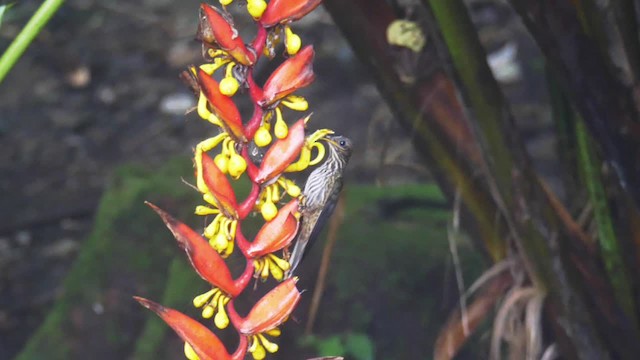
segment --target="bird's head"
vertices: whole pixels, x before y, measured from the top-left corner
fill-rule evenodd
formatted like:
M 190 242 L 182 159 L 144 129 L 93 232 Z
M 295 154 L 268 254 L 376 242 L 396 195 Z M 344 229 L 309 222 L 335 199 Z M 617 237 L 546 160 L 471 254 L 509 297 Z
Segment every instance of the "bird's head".
M 352 143 L 350 139 L 344 136 L 336 135 L 329 135 L 325 137 L 325 138 L 330 147 L 343 157 L 345 159 L 349 159 L 352 152 Z

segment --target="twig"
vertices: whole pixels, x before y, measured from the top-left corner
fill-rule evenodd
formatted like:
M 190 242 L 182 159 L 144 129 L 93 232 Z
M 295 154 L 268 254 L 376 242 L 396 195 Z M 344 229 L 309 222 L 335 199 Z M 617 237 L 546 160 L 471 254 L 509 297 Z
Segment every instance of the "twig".
M 459 302 L 464 334 L 467 335 L 469 332 L 466 301 L 465 292 L 465 286 L 456 244 L 456 239 L 460 233 L 459 225 L 460 203 L 460 191 L 458 190 L 455 194 L 454 202 L 453 217 L 451 224 L 449 226 L 447 239 L 448 240 L 453 262 L 459 294 Z
M 310 335 L 312 331 L 324 289 L 333 248 L 338 238 L 337 234 L 338 230 L 344 219 L 344 190 L 337 203 L 335 212 L 330 221 L 328 230 L 327 241 L 324 248 L 315 288 L 314 289 L 307 322 L 305 329 L 305 335 Z

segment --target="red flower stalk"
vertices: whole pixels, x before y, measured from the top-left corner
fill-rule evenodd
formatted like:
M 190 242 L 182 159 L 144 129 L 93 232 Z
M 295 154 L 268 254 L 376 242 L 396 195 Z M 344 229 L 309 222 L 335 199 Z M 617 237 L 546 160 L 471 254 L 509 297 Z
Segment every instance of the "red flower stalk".
M 280 335 L 279 326 L 288 319 L 300 300 L 301 294 L 296 287 L 297 278 L 284 278 L 291 265 L 276 253 L 285 252 L 297 235 L 300 225 L 299 209 L 301 190 L 293 181 L 282 175 L 286 172 L 301 171 L 320 160 L 325 153 L 321 140 L 333 131 L 324 129 L 307 136 L 305 130 L 309 115 L 288 126 L 280 105 L 298 111 L 307 111 L 307 101 L 293 93 L 314 81 L 312 46 L 300 50 L 300 38 L 292 32 L 288 24 L 301 18 L 319 5 L 320 0 L 272 0 L 268 4 L 262 0 L 248 0 L 247 8 L 257 27 L 256 37 L 247 46 L 234 26 L 229 14 L 208 4 L 201 4 L 197 36 L 203 45 L 205 64 L 192 67 L 183 75 L 198 98 L 198 115 L 221 129 L 221 133 L 196 145 L 194 158 L 197 189 L 209 205 L 196 207 L 196 215 L 214 216 L 200 234 L 154 205 L 147 203 L 159 216 L 172 233 L 198 275 L 212 286 L 211 290 L 194 297 L 193 304 L 202 310 L 202 318 L 212 320 L 220 330 L 232 324 L 240 338 L 238 349 L 231 355 L 217 336 L 201 323 L 179 312 L 139 297 L 135 298 L 141 305 L 155 312 L 185 341 L 185 352 L 189 358 L 234 360 L 243 358 L 248 351 L 256 360 L 278 351 L 278 346 L 266 338 Z M 285 48 L 290 57 L 269 76 L 263 88 L 257 85 L 253 76 L 253 68 L 265 51 L 272 52 L 277 44 L 271 40 L 281 29 L 285 35 Z M 244 318 L 235 311 L 234 300 L 252 288 L 248 286 L 253 276 L 265 279 L 270 276 L 281 282 L 257 302 Z M 245 123 L 233 98 L 241 84 L 248 89 L 248 96 L 254 105 L 254 116 Z M 261 213 L 266 221 L 252 240 L 246 239 L 241 230 L 243 221 L 252 212 Z M 244 272 L 234 279 L 225 261 L 234 251 L 236 242 L 247 263 Z M 252 188 L 244 200 L 239 201 L 232 182 L 247 173 Z M 313 161 L 309 157 L 314 147 L 319 153 Z M 223 68 L 224 75 L 215 74 Z M 222 0 L 223 5 L 233 0 Z

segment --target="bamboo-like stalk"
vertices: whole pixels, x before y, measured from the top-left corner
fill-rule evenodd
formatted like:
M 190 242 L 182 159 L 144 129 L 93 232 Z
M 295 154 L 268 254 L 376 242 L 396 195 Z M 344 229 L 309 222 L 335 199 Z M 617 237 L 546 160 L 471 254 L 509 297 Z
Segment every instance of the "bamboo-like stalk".
M 385 35 L 387 26 L 397 18 L 390 6 L 383 0 L 358 0 L 350 1 L 326 0 L 325 5 L 360 57 L 373 73 L 383 95 L 390 104 L 400 122 L 414 134 L 414 143 L 427 159 L 440 185 L 450 197 L 458 189 L 476 228 L 470 230 L 481 238 L 483 246 L 491 250 L 496 243 L 486 237 L 491 234 L 514 237 L 526 261 L 535 264 L 529 273 L 538 283 L 539 289 L 547 291 L 549 298 L 549 310 L 556 318 L 569 319 L 565 322 L 555 323 L 562 352 L 570 357 L 608 359 L 612 353 L 597 328 L 605 328 L 613 330 L 603 336 L 617 345 L 616 338 L 624 339 L 623 332 L 609 321 L 617 309 L 601 273 L 591 256 L 576 256 L 574 252 L 591 254 L 590 241 L 559 200 L 539 180 L 531 168 L 522 144 L 518 138 L 509 113 L 493 79 L 493 88 L 482 87 L 484 78 L 491 75 L 486 64 L 477 66 L 464 74 L 469 86 L 490 96 L 474 95 L 474 99 L 484 111 L 479 112 L 484 119 L 478 121 L 479 134 L 485 139 L 497 139 L 498 143 L 484 144 L 480 148 L 456 95 L 452 79 L 440 68 L 427 75 L 418 73 L 413 84 L 404 83 L 393 68 L 399 60 L 392 55 L 399 50 L 388 45 Z M 461 24 L 459 8 L 451 7 L 445 12 L 453 17 L 447 20 L 457 30 L 463 28 L 458 35 L 464 37 L 463 45 L 471 47 L 471 52 L 460 52 L 457 56 L 475 57 L 477 62 L 485 60 L 481 47 L 468 37 L 472 27 Z M 496 173 L 486 182 L 479 182 L 477 168 L 484 175 L 495 169 Z M 616 353 L 629 354 L 635 347 L 631 346 L 618 346 Z M 436 3 L 444 7 L 451 6 L 451 1 Z M 592 284 L 585 294 L 582 288 L 583 284 Z M 436 57 L 428 52 L 416 56 Z M 456 68 L 465 62 L 453 60 Z M 489 165 L 483 161 L 486 155 L 490 160 Z M 479 49 L 482 55 L 472 52 Z M 481 148 L 486 154 L 478 153 Z M 508 232 L 506 222 L 510 221 Z
M 511 141 L 510 136 L 513 132 L 512 120 L 501 91 L 491 72 L 486 60 L 486 54 L 477 37 L 475 29 L 462 2 L 455 0 L 451 1 L 425 0 L 425 4 L 430 6 L 439 28 L 460 81 L 463 85 L 461 92 L 473 109 L 475 123 L 479 132 L 482 136 L 480 142 L 483 146 L 489 167 L 504 202 L 511 203 L 513 186 L 512 170 L 515 166 L 514 162 L 522 160 L 523 148 L 517 141 Z
M 384 1 L 357 0 L 353 1 L 327 0 L 324 4 L 363 62 L 369 69 L 378 83 L 378 87 L 396 115 L 398 120 L 411 134 L 416 148 L 424 156 L 440 186 L 451 200 L 456 189 L 460 192 L 465 209 L 462 220 L 475 231 L 482 243 L 480 248 L 485 250 L 494 262 L 505 257 L 506 248 L 505 225 L 495 205 L 487 194 L 485 186 L 478 177 L 478 169 L 484 167 L 478 146 L 468 126 L 464 112 L 457 99 L 454 85 L 440 68 L 425 76 L 416 76 L 417 81 L 412 84 L 404 83 L 394 69 L 397 59 L 393 56 L 399 52 L 386 42 L 386 29 L 391 22 L 397 19 L 392 8 Z
M 540 291 L 547 291 L 549 299 L 560 316 L 570 319 L 570 324 L 564 326 L 563 331 L 571 343 L 564 345 L 564 353 L 572 353 L 581 358 L 597 354 L 598 358 L 605 358 L 609 356 L 605 343 L 596 330 L 599 326 L 591 314 L 590 301 L 581 291 L 582 284 L 588 277 L 600 283 L 604 282 L 592 259 L 584 259 L 579 262 L 572 261 L 567 250 L 557 252 L 558 245 L 581 248 L 589 244 L 581 230 L 575 223 L 566 209 L 544 185 L 539 183 L 524 147 L 524 143 L 519 137 L 508 105 L 486 62 L 486 55 L 464 5 L 461 0 L 440 1 L 436 0 L 423 0 L 429 5 L 437 21 L 461 84 L 461 89 L 473 110 L 486 155 L 493 161 L 489 161 L 490 172 L 496 182 L 501 198 L 495 199 L 497 203 L 504 201 L 502 208 L 510 224 L 510 229 L 530 276 Z M 611 302 L 606 295 L 600 295 L 598 301 Z
M 543 0 L 534 2 L 523 0 L 510 0 L 512 4 L 545 56 L 552 72 L 562 87 L 568 94 L 602 152 L 604 159 L 611 164 L 621 186 L 634 200 L 636 207 L 640 205 L 640 170 L 636 165 L 636 160 L 640 155 L 640 127 L 636 121 L 640 116 L 633 98 L 633 90 L 624 85 L 610 70 L 609 63 L 592 39 L 587 36 L 579 19 L 574 4 L 569 0 Z

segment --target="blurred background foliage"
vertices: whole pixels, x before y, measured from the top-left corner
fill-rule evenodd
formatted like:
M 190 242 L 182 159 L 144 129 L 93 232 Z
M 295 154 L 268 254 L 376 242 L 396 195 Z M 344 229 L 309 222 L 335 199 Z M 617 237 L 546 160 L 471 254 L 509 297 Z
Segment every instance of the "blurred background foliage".
M 311 302 L 325 248 L 316 246 L 303 266 L 300 287 L 309 290 L 282 334 L 278 358 L 295 359 L 324 355 L 342 355 L 355 359 L 476 358 L 551 359 L 635 359 L 640 351 L 638 320 L 640 241 L 640 159 L 638 4 L 629 0 L 544 0 L 533 2 L 514 0 L 325 0 L 323 7 L 296 26 L 305 42 L 315 45 L 317 82 L 306 90 L 317 127 L 330 127 L 354 139 L 357 147 L 350 166 L 342 209 L 326 244 L 333 250 L 328 271 L 322 274 L 321 303 Z M 0 157 L 0 216 L 0 358 L 35 359 L 182 358 L 182 345 L 164 325 L 139 309 L 129 296 L 137 293 L 189 312 L 190 295 L 206 287 L 190 270 L 168 232 L 142 203 L 150 199 L 189 223 L 196 196 L 180 179 L 191 182 L 190 150 L 206 128 L 184 113 L 194 102 L 176 76 L 186 65 L 198 62 L 199 50 L 193 39 L 198 1 L 147 0 L 143 2 L 68 0 L 0 85 L 0 137 L 4 150 Z M 3 10 L 0 44 L 9 47 L 41 2 L 23 1 Z M 230 344 L 238 340 L 230 332 L 222 332 Z M 267 63 L 257 74 L 269 74 Z M 242 12 L 235 4 L 229 11 Z

